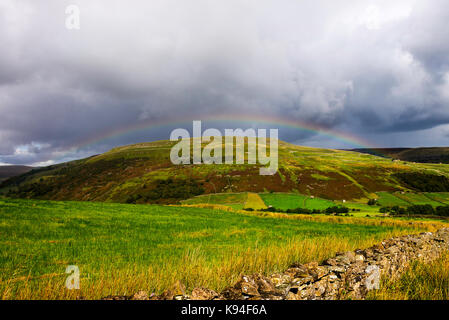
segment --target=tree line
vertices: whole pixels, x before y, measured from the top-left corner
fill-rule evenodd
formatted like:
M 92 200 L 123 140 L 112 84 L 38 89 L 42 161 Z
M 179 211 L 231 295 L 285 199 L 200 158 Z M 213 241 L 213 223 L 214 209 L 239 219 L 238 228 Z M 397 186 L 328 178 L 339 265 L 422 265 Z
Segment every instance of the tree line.
M 380 208 L 380 213 L 389 213 L 392 215 L 409 215 L 407 216 L 415 215 L 438 216 L 449 217 L 449 206 L 442 206 L 434 207 L 429 204 L 424 205 L 414 205 L 406 207 L 393 206 Z
M 313 209 L 303 208 L 299 207 L 294 209 L 287 209 L 285 210 L 273 207 L 267 207 L 269 208 L 259 210 L 259 211 L 270 212 L 284 213 L 291 214 L 323 214 L 321 213 L 328 214 L 347 214 L 352 210 L 343 206 L 333 206 L 322 210 L 318 209 Z M 247 208 L 243 210 L 249 211 L 253 211 L 255 210 L 251 208 Z M 360 211 L 360 209 L 352 209 L 353 212 L 354 211 Z

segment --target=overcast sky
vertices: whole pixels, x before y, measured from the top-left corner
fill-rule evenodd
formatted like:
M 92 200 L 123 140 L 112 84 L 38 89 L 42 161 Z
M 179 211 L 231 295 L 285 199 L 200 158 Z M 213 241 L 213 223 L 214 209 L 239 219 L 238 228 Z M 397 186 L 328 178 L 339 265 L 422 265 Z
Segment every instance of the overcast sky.
M 156 123 L 184 119 L 187 127 L 194 120 L 226 114 L 255 116 L 247 125 L 259 127 L 258 118 L 274 117 L 304 122 L 349 134 L 383 147 L 449 146 L 449 2 L 445 0 L 333 0 L 293 1 L 173 0 L 130 1 L 74 0 L 0 0 L 0 163 L 43 165 L 78 158 L 105 151 L 117 145 L 169 138 L 172 126 L 160 126 L 113 137 L 86 146 L 83 142 L 145 122 Z M 357 147 L 323 135 L 280 127 L 280 138 L 299 144 L 324 147 Z M 76 4 L 80 10 L 80 30 L 66 29 L 66 6 Z M 242 123 L 218 123 L 223 128 L 242 127 Z

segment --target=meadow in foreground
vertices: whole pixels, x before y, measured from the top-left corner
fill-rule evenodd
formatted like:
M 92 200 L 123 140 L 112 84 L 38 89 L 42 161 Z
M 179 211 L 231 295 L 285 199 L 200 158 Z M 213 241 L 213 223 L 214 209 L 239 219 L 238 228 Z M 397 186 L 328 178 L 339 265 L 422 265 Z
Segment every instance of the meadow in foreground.
M 392 236 L 427 230 L 424 224 L 418 228 L 408 223 L 381 223 L 377 220 L 349 218 L 340 220 L 330 217 L 283 219 L 284 216 L 248 214 L 206 208 L 145 205 L 132 205 L 85 202 L 66 202 L 0 199 L 0 297 L 4 299 L 63 299 L 81 296 L 92 300 L 111 294 L 132 294 L 141 289 L 159 293 L 179 279 L 191 290 L 198 285 L 220 290 L 237 280 L 240 274 L 258 272 L 267 273 L 283 270 L 294 262 L 320 261 L 338 252 L 366 247 Z M 78 265 L 81 273 L 80 290 L 69 291 L 64 288 L 67 265 Z

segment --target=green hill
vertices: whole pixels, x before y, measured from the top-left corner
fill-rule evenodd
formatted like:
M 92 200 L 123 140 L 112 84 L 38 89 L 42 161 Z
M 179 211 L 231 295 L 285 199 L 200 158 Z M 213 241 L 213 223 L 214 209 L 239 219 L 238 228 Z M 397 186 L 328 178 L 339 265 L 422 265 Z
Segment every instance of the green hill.
M 170 160 L 170 149 L 176 142 L 164 141 L 157 141 L 114 148 L 106 153 L 88 158 L 37 169 L 7 180 L 0 185 L 0 193 L 12 197 L 58 200 L 77 200 L 134 203 L 174 203 L 203 194 L 252 192 L 257 193 L 276 192 L 295 193 L 333 200 L 344 200 L 368 198 L 376 198 L 375 192 L 413 191 L 442 192 L 449 192 L 449 166 L 437 164 L 418 164 L 392 160 L 368 154 L 339 150 L 321 149 L 298 146 L 283 142 L 279 142 L 279 171 L 273 176 L 259 176 L 259 165 L 173 165 Z

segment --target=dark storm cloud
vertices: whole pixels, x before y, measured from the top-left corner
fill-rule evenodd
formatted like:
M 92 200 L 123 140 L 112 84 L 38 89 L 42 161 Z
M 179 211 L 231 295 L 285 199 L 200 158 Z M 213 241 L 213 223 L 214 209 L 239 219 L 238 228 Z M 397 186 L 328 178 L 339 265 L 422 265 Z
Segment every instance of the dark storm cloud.
M 177 0 L 127 2 L 90 0 L 66 1 L 46 0 L 45 4 L 30 0 L 3 0 L 0 5 L 0 163 L 34 163 L 65 160 L 103 151 L 118 144 L 169 138 L 169 128 L 156 128 L 123 136 L 80 150 L 71 148 L 97 136 L 146 121 L 181 119 L 189 121 L 219 114 L 250 114 L 285 118 L 348 131 L 380 145 L 420 143 L 438 145 L 448 144 L 445 127 L 449 122 L 449 44 L 446 33 L 449 28 L 449 3 L 443 0 L 425 1 L 414 0 L 382 1 L 343 0 L 339 1 L 198 1 L 194 4 Z M 310 133 L 283 128 L 281 134 L 285 139 L 311 145 L 338 147 L 333 141 L 315 137 Z M 65 28 L 65 9 L 68 4 L 78 4 L 81 10 L 81 29 L 73 32 Z

